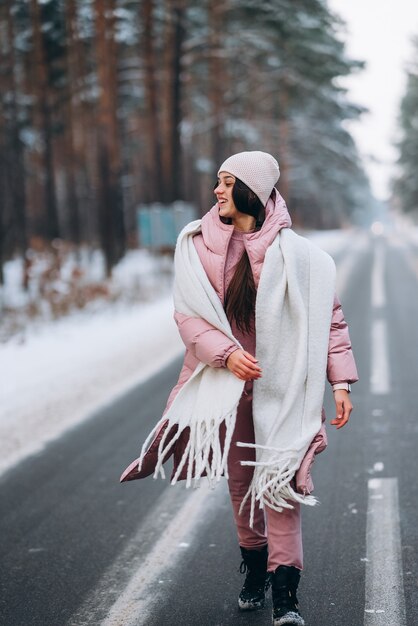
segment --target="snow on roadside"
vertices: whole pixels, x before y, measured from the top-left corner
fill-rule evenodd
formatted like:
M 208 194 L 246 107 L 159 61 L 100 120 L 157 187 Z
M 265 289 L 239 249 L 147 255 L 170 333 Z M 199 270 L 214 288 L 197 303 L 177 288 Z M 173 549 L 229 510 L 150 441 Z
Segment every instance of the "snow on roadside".
M 75 312 L 62 319 L 36 327 L 36 332 L 26 332 L 24 344 L 14 340 L 0 346 L 0 365 L 1 377 L 0 398 L 0 474 L 32 453 L 40 451 L 47 442 L 60 436 L 69 428 L 89 417 L 92 413 L 135 385 L 151 376 L 184 351 L 172 314 L 173 308 L 171 289 L 166 289 L 170 279 L 166 276 L 164 289 L 156 296 L 155 302 L 136 304 L 125 302 L 110 305 L 93 312 Z M 346 247 L 353 231 L 302 232 L 331 254 Z
M 40 451 L 47 442 L 61 435 L 65 430 L 87 418 L 91 413 L 135 385 L 151 376 L 184 351 L 173 317 L 172 293 L 151 303 L 120 307 L 112 307 L 90 316 L 74 314 L 46 326 L 21 344 L 10 342 L 0 347 L 1 388 L 0 393 L 0 473 L 32 453 Z
M 337 253 L 345 247 L 350 238 L 354 236 L 355 230 L 349 230 L 342 229 L 338 230 L 314 231 L 298 231 L 298 233 L 308 238 L 318 246 L 328 252 L 331 256 Z
M 25 341 L 38 327 L 42 328 L 49 322 L 79 312 L 89 315 L 114 304 L 118 306 L 124 303 L 142 302 L 155 299 L 155 292 L 159 293 L 171 285 L 172 277 L 172 254 L 159 255 L 147 249 L 128 250 L 126 254 L 113 269 L 111 278 L 106 277 L 104 256 L 100 250 L 81 247 L 77 252 L 62 242 L 54 244 L 55 254 L 50 250 L 42 251 L 29 250 L 27 254 L 28 262 L 26 269 L 23 259 L 19 256 L 4 263 L 4 285 L 0 285 L 0 343 L 7 343 L 11 340 Z M 22 287 L 27 282 L 27 288 Z

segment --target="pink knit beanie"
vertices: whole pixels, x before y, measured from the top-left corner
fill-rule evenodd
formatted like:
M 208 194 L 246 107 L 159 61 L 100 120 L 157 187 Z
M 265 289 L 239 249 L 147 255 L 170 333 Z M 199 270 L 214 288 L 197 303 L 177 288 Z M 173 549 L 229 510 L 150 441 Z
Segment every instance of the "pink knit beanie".
M 265 206 L 276 183 L 280 176 L 280 171 L 278 162 L 273 156 L 268 153 L 260 151 L 244 151 L 233 155 L 226 159 L 218 170 L 218 177 L 220 172 L 227 172 L 234 175 L 247 185 L 259 198 L 264 206 Z

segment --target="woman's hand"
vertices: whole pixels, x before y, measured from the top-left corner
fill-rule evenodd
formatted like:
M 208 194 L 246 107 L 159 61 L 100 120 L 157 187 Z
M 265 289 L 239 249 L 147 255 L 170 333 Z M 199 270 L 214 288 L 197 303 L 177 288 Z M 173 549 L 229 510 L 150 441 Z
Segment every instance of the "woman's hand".
M 248 352 L 241 349 L 237 349 L 229 355 L 226 361 L 226 367 L 237 377 L 242 380 L 248 381 L 260 378 L 262 374 L 262 371 L 258 364 L 258 360 Z
M 335 404 L 336 404 L 336 418 L 330 421 L 331 425 L 336 425 L 337 429 L 341 428 L 348 422 L 353 406 L 350 400 L 348 391 L 341 389 L 339 389 L 333 392 Z

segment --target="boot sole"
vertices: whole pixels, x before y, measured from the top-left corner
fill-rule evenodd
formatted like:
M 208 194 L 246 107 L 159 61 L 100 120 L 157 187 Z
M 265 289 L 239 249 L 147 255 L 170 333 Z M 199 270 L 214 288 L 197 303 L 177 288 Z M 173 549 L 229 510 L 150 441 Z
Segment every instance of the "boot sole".
M 245 602 L 240 599 L 238 599 L 238 605 L 240 610 L 245 611 L 253 611 L 258 610 L 264 608 L 265 604 L 265 601 L 261 601 L 257 603 Z
M 298 614 L 293 612 L 289 612 L 289 613 L 280 618 L 273 619 L 273 626 L 305 626 L 305 622 L 302 617 Z

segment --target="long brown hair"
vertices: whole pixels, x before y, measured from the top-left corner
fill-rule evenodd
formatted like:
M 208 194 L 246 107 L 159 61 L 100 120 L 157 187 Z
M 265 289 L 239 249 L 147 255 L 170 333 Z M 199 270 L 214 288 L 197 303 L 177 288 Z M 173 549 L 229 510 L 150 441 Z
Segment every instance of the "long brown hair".
M 238 263 L 233 277 L 228 287 L 225 298 L 224 307 L 227 316 L 230 323 L 234 320 L 238 329 L 244 333 L 250 333 L 253 329 L 252 322 L 255 309 L 256 294 L 256 290 L 251 266 L 247 252 L 245 250 Z M 251 215 L 256 218 L 256 225 L 255 230 L 259 230 L 262 226 L 265 216 L 264 206 L 256 194 L 246 185 L 240 180 L 236 178 L 232 191 L 232 196 L 236 207 L 238 211 Z

